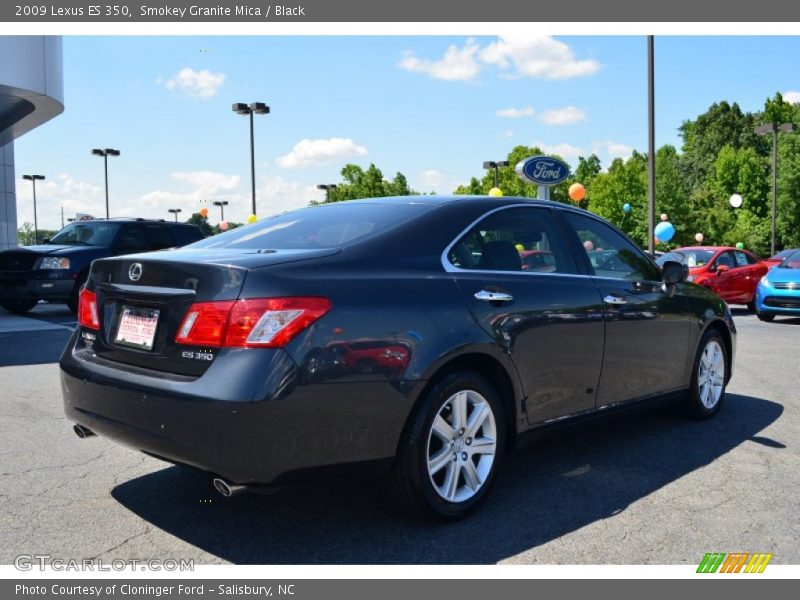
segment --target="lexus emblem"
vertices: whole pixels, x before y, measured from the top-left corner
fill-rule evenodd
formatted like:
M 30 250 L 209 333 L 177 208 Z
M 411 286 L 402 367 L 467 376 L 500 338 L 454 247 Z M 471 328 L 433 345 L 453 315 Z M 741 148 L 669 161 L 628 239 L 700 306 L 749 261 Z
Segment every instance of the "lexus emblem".
M 137 262 L 132 264 L 129 269 L 128 274 L 130 280 L 135 282 L 141 279 L 143 271 L 143 267 L 142 264 Z

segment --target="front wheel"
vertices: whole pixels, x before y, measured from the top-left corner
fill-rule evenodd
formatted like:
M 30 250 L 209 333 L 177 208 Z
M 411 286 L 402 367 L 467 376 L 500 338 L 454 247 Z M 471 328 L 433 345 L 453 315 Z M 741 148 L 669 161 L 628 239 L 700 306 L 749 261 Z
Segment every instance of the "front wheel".
M 748 310 L 748 312 L 752 313 L 756 313 L 757 311 L 756 307 L 755 298 L 754 299 L 747 303 L 746 306 Z
M 725 395 L 727 360 L 724 341 L 719 333 L 714 330 L 709 330 L 702 337 L 695 362 L 690 390 L 688 396 L 688 407 L 692 415 L 701 418 L 710 418 L 718 411 L 724 399 Z
M 770 322 L 774 320 L 775 316 L 774 314 L 758 311 L 756 314 L 757 318 L 761 321 L 766 322 Z
M 5 310 L 13 314 L 20 315 L 25 314 L 35 307 L 38 302 L 36 299 L 7 299 L 0 301 L 0 304 Z
M 502 459 L 505 439 L 505 426 L 502 407 L 495 389 L 484 377 L 472 372 L 458 372 L 446 376 L 431 389 L 411 416 L 402 435 L 390 480 L 390 494 L 402 507 L 422 516 L 451 520 L 464 517 L 477 507 L 490 491 Z

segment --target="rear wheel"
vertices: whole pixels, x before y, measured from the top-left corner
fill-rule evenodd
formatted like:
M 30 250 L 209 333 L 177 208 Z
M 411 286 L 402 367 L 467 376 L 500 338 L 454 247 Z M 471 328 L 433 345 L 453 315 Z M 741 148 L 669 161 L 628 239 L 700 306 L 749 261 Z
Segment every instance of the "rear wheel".
M 39 301 L 35 299 L 8 299 L 0 301 L 0 304 L 4 309 L 13 314 L 22 315 L 30 311 Z
M 749 302 L 746 305 L 749 312 L 754 313 L 758 312 L 757 311 L 755 301 L 755 299 L 754 299 Z
M 771 322 L 775 317 L 775 315 L 774 314 L 758 311 L 756 314 L 757 318 L 761 321 L 767 322 Z
M 699 346 L 693 373 L 691 386 L 688 396 L 688 407 L 692 415 L 701 418 L 709 418 L 717 412 L 724 399 L 725 395 L 727 360 L 724 341 L 719 333 L 714 330 L 709 330 L 704 335 Z
M 404 508 L 423 516 L 451 520 L 464 517 L 477 507 L 490 491 L 502 459 L 505 439 L 505 426 L 502 407 L 495 389 L 486 379 L 476 373 L 458 372 L 445 377 L 432 388 L 411 416 L 402 435 L 390 480 L 390 492 L 394 500 Z
M 74 285 L 66 304 L 71 312 L 77 315 L 78 311 L 80 289 L 86 281 L 88 273 L 81 273 L 75 281 Z

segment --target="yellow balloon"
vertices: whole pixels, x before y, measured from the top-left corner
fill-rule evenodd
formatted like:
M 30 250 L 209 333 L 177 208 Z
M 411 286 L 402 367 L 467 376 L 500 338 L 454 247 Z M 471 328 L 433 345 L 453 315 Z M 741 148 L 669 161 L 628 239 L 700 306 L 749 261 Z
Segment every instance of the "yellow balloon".
M 523 244 L 519 243 L 515 245 L 515 247 L 519 253 L 525 251 L 525 248 Z
M 503 193 L 501 189 L 497 187 L 494 187 L 489 190 L 488 195 L 494 197 L 502 197 Z
M 256 222 L 257 220 L 257 218 L 255 214 L 250 214 L 247 219 L 248 224 L 252 224 Z

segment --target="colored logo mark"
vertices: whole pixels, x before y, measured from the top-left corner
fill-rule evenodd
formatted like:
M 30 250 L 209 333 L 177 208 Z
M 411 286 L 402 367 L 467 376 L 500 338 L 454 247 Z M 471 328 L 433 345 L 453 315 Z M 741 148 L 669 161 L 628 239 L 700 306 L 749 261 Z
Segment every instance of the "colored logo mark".
M 696 571 L 698 573 L 763 573 L 773 556 L 773 553 L 752 553 L 741 552 L 737 553 L 706 553 Z

